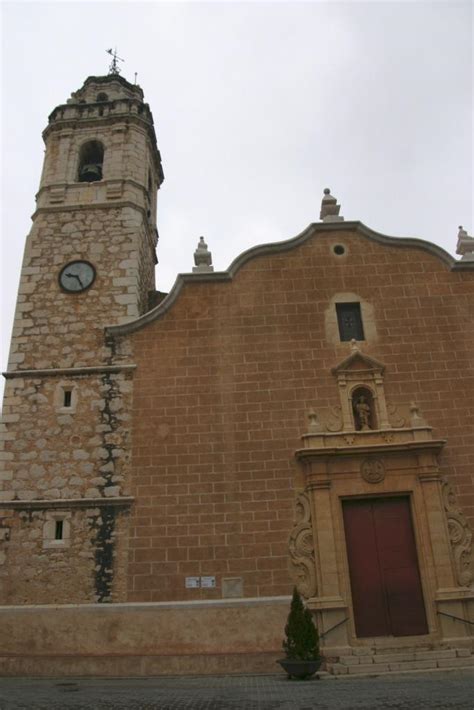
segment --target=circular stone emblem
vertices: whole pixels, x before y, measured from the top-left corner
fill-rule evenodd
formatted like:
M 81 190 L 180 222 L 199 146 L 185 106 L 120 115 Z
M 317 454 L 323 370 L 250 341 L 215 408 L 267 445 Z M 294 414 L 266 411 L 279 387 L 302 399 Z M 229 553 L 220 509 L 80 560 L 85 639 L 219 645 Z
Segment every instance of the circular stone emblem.
M 361 465 L 361 474 L 363 479 L 369 483 L 378 483 L 384 480 L 385 474 L 384 464 L 380 459 L 376 459 L 368 458 L 363 461 Z

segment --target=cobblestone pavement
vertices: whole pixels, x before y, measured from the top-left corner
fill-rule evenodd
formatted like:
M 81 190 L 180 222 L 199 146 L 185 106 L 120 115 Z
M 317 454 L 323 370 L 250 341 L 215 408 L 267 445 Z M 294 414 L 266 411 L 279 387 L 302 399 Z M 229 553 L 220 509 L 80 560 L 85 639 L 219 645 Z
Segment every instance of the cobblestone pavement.
M 199 677 L 166 677 L 142 679 L 24 679 L 8 678 L 0 679 L 0 710 L 144 710 L 342 710 L 474 710 L 474 671 L 455 671 L 427 674 L 366 678 L 290 681 L 283 675 Z

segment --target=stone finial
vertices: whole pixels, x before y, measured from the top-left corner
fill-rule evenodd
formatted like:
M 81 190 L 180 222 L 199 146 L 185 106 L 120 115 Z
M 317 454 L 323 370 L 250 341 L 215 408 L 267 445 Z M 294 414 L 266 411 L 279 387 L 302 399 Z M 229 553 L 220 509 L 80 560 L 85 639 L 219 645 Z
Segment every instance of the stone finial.
M 312 407 L 308 412 L 307 417 L 309 421 L 309 432 L 313 433 L 322 432 L 322 426 L 318 418 L 316 411 Z
M 418 405 L 414 402 L 411 402 L 410 407 L 411 421 L 410 419 L 411 426 L 415 427 L 418 426 L 426 426 L 426 422 L 420 414 Z
M 207 245 L 204 240 L 204 237 L 201 236 L 197 247 L 194 253 L 194 260 L 196 266 L 192 268 L 193 273 L 200 272 L 200 273 L 207 272 L 213 272 L 214 269 L 212 265 L 212 254 L 208 249 Z
M 360 347 L 358 342 L 356 339 L 352 338 L 350 342 L 350 347 L 352 352 L 360 352 Z
M 458 239 L 456 253 L 461 255 L 463 260 L 474 261 L 474 237 L 470 236 L 465 229 L 461 226 L 459 226 Z
M 323 222 L 333 222 L 344 221 L 343 217 L 339 215 L 340 207 L 337 203 L 337 199 L 330 194 L 330 189 L 325 187 L 324 191 L 324 195 L 322 199 L 321 207 L 320 218 Z

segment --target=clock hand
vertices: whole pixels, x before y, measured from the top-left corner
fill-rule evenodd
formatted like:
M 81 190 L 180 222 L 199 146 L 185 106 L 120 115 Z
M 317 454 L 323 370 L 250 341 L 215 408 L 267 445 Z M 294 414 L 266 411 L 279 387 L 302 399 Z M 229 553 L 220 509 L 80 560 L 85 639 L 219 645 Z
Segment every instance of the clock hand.
M 83 288 L 83 284 L 79 276 L 75 274 L 68 272 L 65 275 L 68 277 L 77 279 L 81 287 L 82 288 Z

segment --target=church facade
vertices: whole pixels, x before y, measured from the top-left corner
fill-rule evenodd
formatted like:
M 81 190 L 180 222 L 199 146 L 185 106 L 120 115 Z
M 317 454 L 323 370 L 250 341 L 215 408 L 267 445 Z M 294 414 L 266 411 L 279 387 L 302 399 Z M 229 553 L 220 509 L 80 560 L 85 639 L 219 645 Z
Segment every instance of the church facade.
M 164 178 L 151 113 L 140 88 L 113 74 L 88 78 L 81 89 L 51 113 L 44 135 L 46 154 L 33 224 L 25 249 L 5 388 L 0 483 L 0 615 L 9 639 L 0 653 L 1 672 L 77 672 L 98 674 L 227 671 L 268 669 L 278 655 L 292 587 L 297 585 L 315 616 L 329 670 L 341 674 L 369 668 L 435 667 L 471 665 L 474 602 L 471 530 L 474 517 L 474 277 L 474 240 L 460 229 L 457 261 L 431 242 L 382 236 L 359 222 L 344 221 L 328 189 L 322 200 L 321 219 L 292 240 L 250 248 L 224 272 L 214 272 L 208 247 L 201 238 L 193 272 L 180 275 L 167 297 L 155 289 L 157 192 Z

